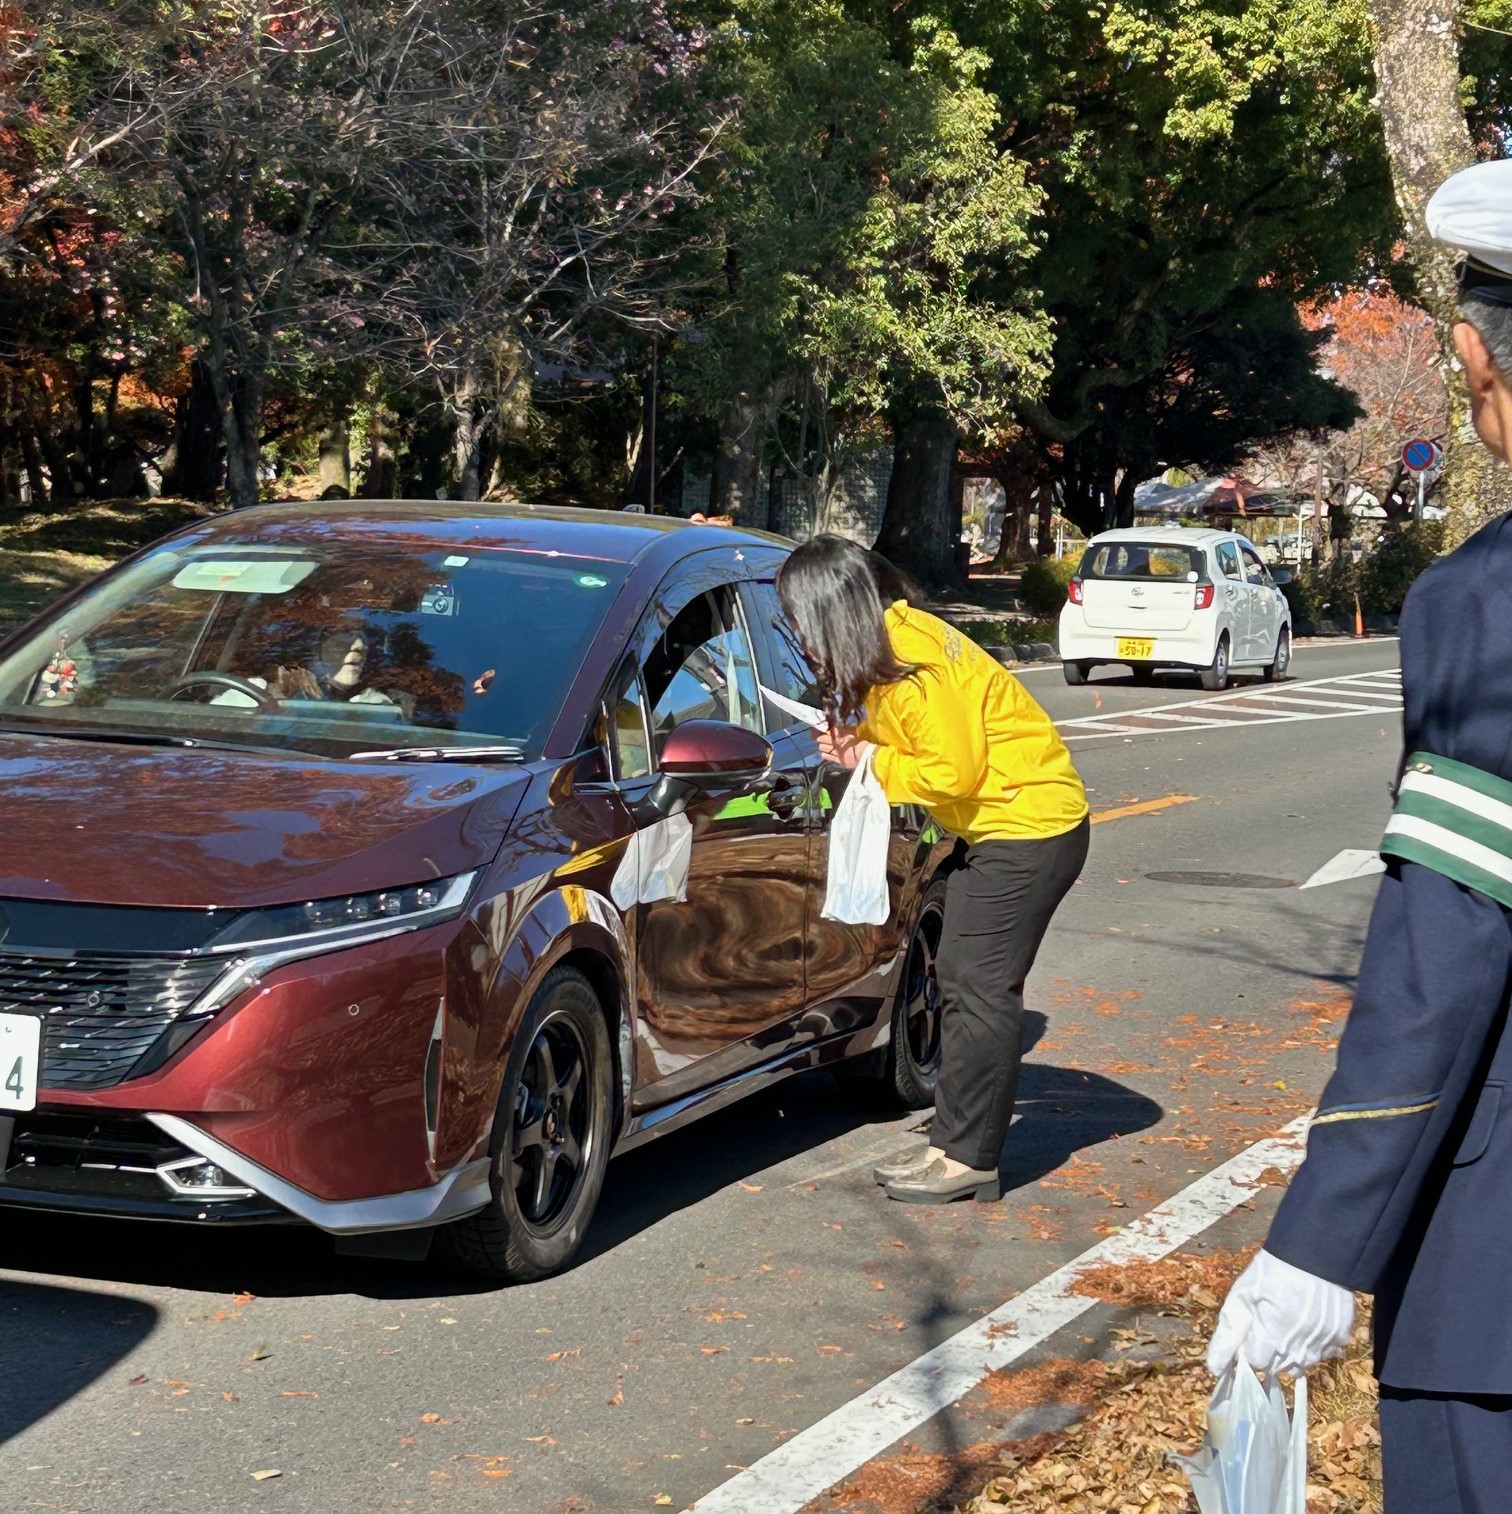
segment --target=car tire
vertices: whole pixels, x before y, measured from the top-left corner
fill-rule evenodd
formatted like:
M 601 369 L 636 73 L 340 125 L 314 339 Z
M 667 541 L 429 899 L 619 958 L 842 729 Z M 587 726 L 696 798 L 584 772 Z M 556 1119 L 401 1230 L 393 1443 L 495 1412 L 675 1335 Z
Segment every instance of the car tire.
M 1229 633 L 1225 632 L 1220 635 L 1213 662 L 1208 668 L 1202 669 L 1199 676 L 1202 687 L 1206 690 L 1219 691 L 1228 687 L 1231 680 Z
M 1265 669 L 1264 677 L 1267 682 L 1279 682 L 1285 678 L 1289 669 L 1291 653 L 1291 636 L 1289 627 L 1283 626 L 1279 633 L 1275 655 L 1270 665 Z
M 1154 682 L 1155 670 L 1152 666 L 1135 664 L 1130 667 L 1132 678 L 1135 685 L 1143 687 L 1151 686 Z
M 891 1032 L 887 1046 L 854 1061 L 840 1064 L 835 1071 L 840 1081 L 890 1106 L 913 1110 L 933 1106 L 940 1061 L 940 1002 L 937 972 L 938 952 L 945 922 L 946 879 L 936 879 L 926 890 L 909 943 L 899 987 L 892 1010 Z
M 613 1058 L 602 1006 L 587 979 L 572 967 L 552 970 L 535 994 L 517 1033 L 506 1067 L 490 1147 L 492 1198 L 485 1208 L 439 1232 L 452 1259 L 469 1272 L 496 1283 L 529 1282 L 566 1268 L 579 1248 L 602 1191 L 612 1133 L 614 1086 Z
M 1068 685 L 1077 686 L 1083 685 L 1087 682 L 1091 665 L 1085 662 L 1064 661 L 1063 666 L 1063 673 L 1065 681 Z

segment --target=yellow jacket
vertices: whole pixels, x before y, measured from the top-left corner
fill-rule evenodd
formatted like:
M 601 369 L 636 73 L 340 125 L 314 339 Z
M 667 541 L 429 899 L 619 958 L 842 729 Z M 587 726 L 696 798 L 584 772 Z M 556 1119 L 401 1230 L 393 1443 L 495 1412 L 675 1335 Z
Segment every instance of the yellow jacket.
M 987 653 L 945 623 L 900 601 L 887 610 L 885 619 L 896 658 L 920 671 L 894 684 L 877 686 L 868 693 L 860 737 L 877 745 L 872 768 L 892 804 L 920 804 L 945 829 L 970 843 L 995 839 L 1041 839 L 1063 834 L 1077 826 L 1089 813 L 1083 784 L 1052 721 L 1016 679 Z

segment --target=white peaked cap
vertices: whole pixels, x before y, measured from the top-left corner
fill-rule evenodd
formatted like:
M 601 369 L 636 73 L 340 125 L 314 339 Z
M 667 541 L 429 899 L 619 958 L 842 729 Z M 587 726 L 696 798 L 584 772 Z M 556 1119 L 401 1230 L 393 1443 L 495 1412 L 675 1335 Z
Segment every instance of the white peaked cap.
M 1426 227 L 1432 237 L 1466 253 L 1472 261 L 1512 279 L 1512 158 L 1480 163 L 1455 173 L 1432 195 L 1426 210 Z

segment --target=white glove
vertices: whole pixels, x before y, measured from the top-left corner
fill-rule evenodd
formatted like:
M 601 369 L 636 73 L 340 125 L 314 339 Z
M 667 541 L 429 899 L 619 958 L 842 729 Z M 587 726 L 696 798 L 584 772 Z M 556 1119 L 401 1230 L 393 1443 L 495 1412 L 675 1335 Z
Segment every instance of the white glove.
M 1218 1377 L 1239 1357 L 1258 1372 L 1300 1375 L 1325 1359 L 1341 1354 L 1352 1333 L 1355 1301 L 1352 1292 L 1291 1265 L 1261 1249 L 1233 1285 L 1223 1305 L 1205 1358 L 1209 1370 Z

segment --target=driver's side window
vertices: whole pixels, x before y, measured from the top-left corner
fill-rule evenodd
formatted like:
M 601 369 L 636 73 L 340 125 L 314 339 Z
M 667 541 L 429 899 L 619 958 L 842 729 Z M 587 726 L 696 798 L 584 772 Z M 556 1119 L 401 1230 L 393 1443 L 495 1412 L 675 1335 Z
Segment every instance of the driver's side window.
M 763 721 L 752 649 L 732 586 L 700 593 L 670 619 L 645 652 L 640 679 L 622 694 L 611 726 L 616 748 L 616 771 L 623 777 L 638 776 L 655 767 L 660 748 L 670 730 L 692 719 L 722 720 L 762 734 Z M 643 694 L 649 713 L 649 753 L 630 706 L 639 702 Z
M 1242 551 L 1247 580 L 1252 583 L 1261 585 L 1270 586 L 1272 581 L 1269 573 L 1258 554 L 1245 547 Z

